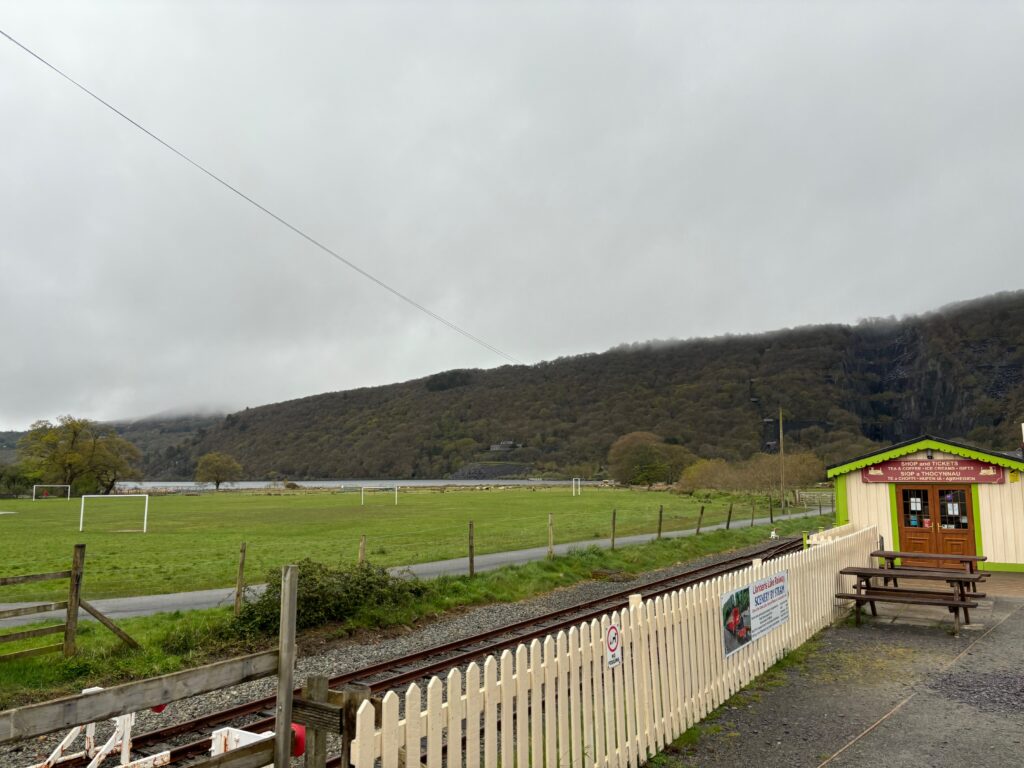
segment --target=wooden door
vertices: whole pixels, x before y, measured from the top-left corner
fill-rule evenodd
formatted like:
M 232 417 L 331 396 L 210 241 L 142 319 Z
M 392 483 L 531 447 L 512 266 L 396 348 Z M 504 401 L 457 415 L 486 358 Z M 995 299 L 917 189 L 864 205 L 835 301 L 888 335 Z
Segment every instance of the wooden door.
M 896 492 L 899 516 L 900 550 L 908 552 L 966 555 L 976 554 L 970 486 L 913 485 L 899 485 Z M 958 561 L 946 561 L 937 559 L 914 561 L 913 565 L 921 567 L 963 567 Z
M 935 486 L 933 490 L 935 500 L 934 509 L 937 546 L 936 552 L 959 555 L 976 555 L 973 513 L 971 506 L 971 491 L 969 486 Z M 963 567 L 958 561 L 943 561 L 940 567 Z
M 916 486 L 904 486 L 897 486 L 897 502 L 899 506 L 900 534 L 900 550 L 906 552 L 937 553 L 937 545 L 934 522 L 932 518 L 931 489 L 928 485 Z M 938 561 L 920 560 L 913 563 L 922 567 L 938 567 Z

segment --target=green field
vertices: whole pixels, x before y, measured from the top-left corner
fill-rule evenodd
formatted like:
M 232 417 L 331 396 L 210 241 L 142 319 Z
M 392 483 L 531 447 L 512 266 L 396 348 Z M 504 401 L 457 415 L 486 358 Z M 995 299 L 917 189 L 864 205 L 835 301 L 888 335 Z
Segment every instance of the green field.
M 141 534 L 143 499 L 87 499 L 84 533 L 78 533 L 79 500 L 0 500 L 0 525 L 0 576 L 69 569 L 73 544 L 87 544 L 84 595 L 89 598 L 151 594 L 232 586 L 235 578 L 240 542 L 247 542 L 246 570 L 249 581 L 260 581 L 267 570 L 306 557 L 332 564 L 357 558 L 359 535 L 367 535 L 367 559 L 382 565 L 400 565 L 466 556 L 468 521 L 474 521 L 477 554 L 547 545 L 547 513 L 553 513 L 555 542 L 584 541 L 609 537 L 612 508 L 617 509 L 618 536 L 656 531 L 659 505 L 664 505 L 664 531 L 694 528 L 701 505 L 705 504 L 705 524 L 724 520 L 730 503 L 735 502 L 734 525 L 749 525 L 751 499 L 721 495 L 709 500 L 661 492 L 587 488 L 581 497 L 572 497 L 569 488 L 505 489 L 485 490 L 401 490 L 397 507 L 390 493 L 367 494 L 366 506 L 360 506 L 359 492 L 259 495 L 225 492 L 195 496 L 152 496 L 149 509 L 149 533 Z M 66 589 L 66 580 L 0 587 L 0 602 L 33 599 L 58 599 Z M 759 500 L 758 516 L 767 515 L 766 501 Z

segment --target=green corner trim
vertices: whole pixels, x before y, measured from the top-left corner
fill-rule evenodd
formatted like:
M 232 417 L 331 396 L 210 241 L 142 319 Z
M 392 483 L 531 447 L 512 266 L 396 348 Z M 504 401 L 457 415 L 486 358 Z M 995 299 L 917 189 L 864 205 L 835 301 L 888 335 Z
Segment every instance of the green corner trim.
M 982 535 L 980 520 L 980 509 L 978 484 L 971 484 L 972 507 L 974 530 L 974 534 L 976 550 L 975 555 L 979 556 L 983 556 Z
M 846 477 L 842 476 L 836 478 L 835 487 L 835 503 L 836 525 L 843 525 L 849 522 L 847 500 Z
M 973 450 L 931 439 L 925 439 L 902 447 L 874 454 L 846 464 L 840 465 L 828 470 L 827 477 L 833 478 L 861 468 L 904 456 L 930 448 L 965 458 L 973 459 L 1015 470 L 1024 471 L 1024 461 L 1019 461 L 977 450 Z
M 891 519 L 892 550 L 896 551 L 900 551 L 899 529 L 899 503 L 896 490 L 896 485 L 893 483 L 888 484 L 890 505 Z
M 1015 572 L 1024 572 L 1024 563 L 1005 563 L 983 562 L 979 564 L 980 569 L 984 571 Z

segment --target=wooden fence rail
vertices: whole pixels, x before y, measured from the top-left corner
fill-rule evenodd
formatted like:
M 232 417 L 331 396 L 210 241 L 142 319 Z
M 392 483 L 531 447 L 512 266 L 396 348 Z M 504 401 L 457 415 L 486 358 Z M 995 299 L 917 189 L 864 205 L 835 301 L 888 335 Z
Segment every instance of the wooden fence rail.
M 64 623 L 44 628 L 0 634 L 0 644 L 52 634 L 63 633 L 63 643 L 36 647 L 0 655 L 0 663 L 15 659 L 58 652 L 67 657 L 75 655 L 79 608 L 84 609 L 132 648 L 139 649 L 139 644 L 94 606 L 84 600 L 81 596 L 85 565 L 85 544 L 74 545 L 71 569 L 67 571 L 0 577 L 0 587 L 19 584 L 65 579 L 69 579 L 68 600 L 20 607 L 0 611 L 0 619 L 31 615 L 62 610 L 66 611 Z
M 277 729 L 276 738 L 230 751 L 197 764 L 203 768 L 260 768 L 272 763 L 283 768 L 289 767 L 293 738 L 290 726 L 293 697 L 292 684 L 296 651 L 295 632 L 298 569 L 294 564 L 282 568 L 281 628 L 278 649 L 231 659 L 188 670 L 59 699 L 0 712 L 0 744 L 27 739 L 135 712 L 182 699 L 273 675 L 278 675 L 278 720 L 286 725 Z M 322 726 L 329 722 L 322 718 L 331 711 L 329 705 L 322 704 L 318 707 L 305 707 Z M 85 601 L 81 601 L 83 608 L 91 612 L 96 610 Z
M 267 651 L 141 681 L 116 686 L 92 693 L 78 695 L 0 712 L 0 743 L 30 738 L 144 709 L 278 673 L 279 651 Z
M 0 587 L 13 585 L 46 581 L 68 579 L 69 583 L 68 600 L 9 609 L 0 612 L 0 619 L 18 617 L 59 610 L 66 610 L 66 618 L 63 624 L 35 630 L 21 631 L 0 635 L 0 644 L 51 634 L 63 633 L 64 638 L 62 643 L 25 649 L 0 655 L 0 663 L 15 659 L 58 652 L 63 652 L 64 656 L 72 656 L 75 652 L 79 599 L 84 570 L 85 544 L 79 544 L 74 546 L 71 570 L 64 571 L 0 577 Z
M 835 538 L 820 537 L 810 548 L 648 601 L 636 595 L 623 610 L 494 657 L 430 680 L 425 690 L 413 683 L 401 697 L 393 691 L 385 695 L 378 714 L 372 701 L 359 706 L 350 763 L 355 768 L 381 768 L 419 768 L 424 740 L 426 768 L 442 768 L 442 764 L 481 768 L 637 768 L 766 669 L 844 613 L 848 604 L 833 597 L 846 586 L 838 571 L 849 564 L 865 564 L 877 543 L 877 530 L 870 528 Z M 722 598 L 754 580 L 787 571 L 790 617 L 780 627 L 725 657 L 722 623 Z M 619 627 L 622 662 L 610 667 L 606 639 L 611 625 Z

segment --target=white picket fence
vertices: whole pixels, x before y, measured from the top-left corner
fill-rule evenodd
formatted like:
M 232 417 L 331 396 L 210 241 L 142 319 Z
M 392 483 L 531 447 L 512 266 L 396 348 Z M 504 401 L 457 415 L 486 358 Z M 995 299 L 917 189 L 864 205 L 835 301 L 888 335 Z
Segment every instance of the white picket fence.
M 842 538 L 858 530 L 851 522 L 843 525 L 837 526 L 818 532 L 810 534 L 809 539 L 810 544 L 815 545 Z
M 370 700 L 360 706 L 351 754 L 354 768 L 420 768 L 423 753 L 427 768 L 637 768 L 811 635 L 841 617 L 849 606 L 833 596 L 852 587 L 838 572 L 842 567 L 867 564 L 877 544 L 877 531 L 871 527 L 837 538 L 822 538 L 811 548 L 650 600 L 636 596 L 620 611 L 516 649 L 468 666 L 465 673 L 453 668 L 444 681 L 436 677 L 427 684 L 425 707 L 420 686 L 410 684 L 402 701 L 394 691 L 384 696 L 379 719 Z M 759 578 L 787 570 L 789 590 L 789 622 L 724 658 L 721 597 Z M 621 626 L 622 664 L 610 670 L 606 661 L 605 636 L 611 623 Z

